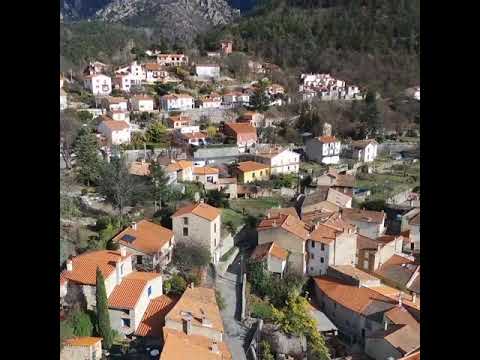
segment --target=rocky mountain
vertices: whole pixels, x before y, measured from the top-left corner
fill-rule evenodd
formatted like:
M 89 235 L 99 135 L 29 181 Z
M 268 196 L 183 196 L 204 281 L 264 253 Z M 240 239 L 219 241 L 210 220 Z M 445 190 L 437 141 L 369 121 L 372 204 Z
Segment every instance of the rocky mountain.
M 197 34 L 214 26 L 226 24 L 231 22 L 240 15 L 240 11 L 231 7 L 226 0 L 64 0 L 64 4 L 62 14 L 65 21 L 82 19 L 100 20 L 109 23 L 121 23 L 128 26 L 152 29 L 156 33 L 169 40 L 176 42 L 189 43 Z

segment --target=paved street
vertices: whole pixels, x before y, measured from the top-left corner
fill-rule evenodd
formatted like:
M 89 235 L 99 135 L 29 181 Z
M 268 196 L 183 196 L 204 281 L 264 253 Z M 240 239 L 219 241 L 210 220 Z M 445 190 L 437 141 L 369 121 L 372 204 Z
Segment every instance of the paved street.
M 238 256 L 222 277 L 219 274 L 216 281 L 216 287 L 221 293 L 225 301 L 225 308 L 221 311 L 226 335 L 225 339 L 232 353 L 233 360 L 246 360 L 246 357 L 244 347 L 244 338 L 248 330 L 236 319 L 240 319 L 241 305 L 241 297 L 240 268 L 240 256 Z

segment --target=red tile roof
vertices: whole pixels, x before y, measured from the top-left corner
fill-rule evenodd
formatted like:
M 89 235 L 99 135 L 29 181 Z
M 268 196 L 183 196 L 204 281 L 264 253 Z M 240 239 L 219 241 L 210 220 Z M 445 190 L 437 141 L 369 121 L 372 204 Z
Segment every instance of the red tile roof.
M 159 252 L 163 246 L 173 239 L 173 231 L 162 226 L 146 220 L 142 220 L 136 224 L 136 231 L 131 227 L 126 228 L 113 238 L 114 241 L 131 248 L 146 254 L 150 254 Z M 135 240 L 129 242 L 121 239 L 126 235 L 135 236 Z
M 336 237 L 342 232 L 338 230 L 338 229 L 329 225 L 322 224 L 318 224 L 315 229 L 311 234 L 310 236 L 310 240 L 315 241 L 326 244 L 330 244 L 331 242 L 335 241 Z
M 99 342 L 102 341 L 102 337 L 74 337 L 76 338 L 65 339 L 64 344 L 68 346 L 72 346 L 89 347 L 95 345 Z
M 193 214 L 211 221 L 215 220 L 220 215 L 220 211 L 216 208 L 205 203 L 196 203 L 198 204 L 193 204 L 180 208 L 172 215 L 172 219 L 174 217 L 182 216 L 186 214 Z
M 219 172 L 220 171 L 216 168 L 210 167 L 204 166 L 206 167 L 194 167 L 193 170 L 193 174 L 196 175 L 205 175 L 218 174 Z
M 238 136 L 240 134 L 255 134 L 256 137 L 256 128 L 247 123 L 228 123 L 224 125 L 226 128 L 230 128 L 233 133 Z
M 336 142 L 337 140 L 335 136 L 321 136 L 317 139 L 321 142 L 324 143 L 329 143 Z
M 252 161 L 245 161 L 237 164 L 237 168 L 242 172 L 247 172 L 261 170 L 267 169 L 270 167 L 269 166 L 264 164 Z
M 344 208 L 342 211 L 342 216 L 346 219 L 353 221 L 358 221 L 371 223 L 375 223 L 379 224 L 383 222 L 386 216 L 384 212 L 373 211 L 361 209 L 349 208 Z
M 257 230 L 260 231 L 266 230 L 274 228 L 281 228 L 291 233 L 304 240 L 308 239 L 310 226 L 298 219 L 290 215 L 278 214 L 278 216 L 267 218 L 262 220 L 257 227 Z
M 140 336 L 145 336 L 158 338 L 163 336 L 162 329 L 165 324 L 165 317 L 168 313 L 174 306 L 179 299 L 179 296 L 169 296 L 163 295 L 156 298 L 151 299 L 151 300 L 136 331 L 135 330 L 135 335 Z
M 86 285 L 96 285 L 96 270 L 98 265 L 105 279 L 115 270 L 117 262 L 130 256 L 122 258 L 119 251 L 100 250 L 98 251 L 87 252 L 73 258 L 72 261 L 73 271 L 63 271 L 60 277 L 61 282 L 67 280 Z
M 325 276 L 315 277 L 314 281 L 317 287 L 328 297 L 337 303 L 352 311 L 363 315 L 364 313 L 372 302 L 373 301 L 379 301 L 391 306 L 395 306 L 395 301 L 368 288 L 349 285 L 343 283 L 338 280 Z
M 286 260 L 288 256 L 288 251 L 284 249 L 278 245 L 273 242 L 269 243 L 263 244 L 257 246 L 251 255 L 252 259 L 260 261 L 264 259 L 269 254 L 281 260 Z
M 134 309 L 139 300 L 144 289 L 147 286 L 148 282 L 156 278 L 161 277 L 161 275 L 157 273 L 143 272 L 132 272 L 123 278 L 120 284 L 115 287 L 108 299 L 108 304 L 109 308 L 124 309 Z
M 108 128 L 113 131 L 118 131 L 126 129 L 130 128 L 129 127 L 128 123 L 124 121 L 109 120 L 105 120 L 101 122 Z

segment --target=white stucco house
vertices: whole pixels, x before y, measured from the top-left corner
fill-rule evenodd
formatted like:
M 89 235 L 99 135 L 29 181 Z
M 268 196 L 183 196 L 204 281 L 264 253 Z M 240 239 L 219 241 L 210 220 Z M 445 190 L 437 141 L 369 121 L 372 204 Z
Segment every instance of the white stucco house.
M 288 251 L 287 251 L 278 245 L 273 242 L 259 245 L 256 247 L 251 256 L 251 259 L 263 262 L 265 267 L 267 271 L 274 273 L 280 274 L 282 277 L 286 267 L 288 256 Z
M 193 204 L 180 208 L 172 216 L 172 225 L 175 238 L 177 242 L 182 242 L 199 245 L 209 249 L 211 256 L 211 260 L 214 265 L 218 264 L 220 257 L 221 223 L 220 210 L 205 203 L 201 200 L 199 203 Z
M 145 95 L 137 95 L 135 96 L 134 96 L 130 99 L 130 103 L 133 111 L 149 112 L 154 110 L 154 100 L 152 97 Z
M 255 156 L 255 161 L 270 166 L 271 171 L 270 172 L 271 175 L 289 174 L 294 173 L 298 173 L 299 169 L 300 161 L 300 154 L 294 152 L 287 149 L 275 148 L 270 148 L 265 151 L 258 152 Z
M 386 215 L 384 211 L 375 211 L 353 208 L 342 208 L 342 218 L 348 223 L 357 226 L 358 232 L 359 234 L 370 238 L 375 239 L 384 234 L 386 229 L 385 220 L 386 222 Z
M 340 160 L 341 142 L 334 136 L 319 136 L 321 137 L 314 138 L 307 141 L 305 150 L 308 159 L 319 163 L 330 164 L 338 164 Z
M 378 143 L 373 139 L 364 140 L 356 141 L 351 144 L 351 158 L 358 161 L 363 162 L 372 162 L 377 158 L 377 153 Z
M 112 82 L 110 77 L 103 74 L 92 74 L 94 75 L 89 75 L 85 77 L 84 81 L 84 85 L 86 89 L 90 90 L 94 95 L 109 95 L 112 90 Z
M 160 105 L 162 109 L 166 111 L 183 110 L 189 110 L 194 108 L 194 99 L 192 96 L 185 94 L 168 94 L 170 95 L 165 95 L 160 98 Z
M 206 79 L 218 79 L 220 76 L 220 66 L 217 64 L 199 64 L 195 66 L 195 70 L 196 74 L 199 78 Z
M 128 144 L 131 139 L 131 131 L 128 123 L 124 121 L 108 120 L 103 120 L 99 125 L 97 129 L 99 133 L 106 137 L 108 145 L 113 145 Z

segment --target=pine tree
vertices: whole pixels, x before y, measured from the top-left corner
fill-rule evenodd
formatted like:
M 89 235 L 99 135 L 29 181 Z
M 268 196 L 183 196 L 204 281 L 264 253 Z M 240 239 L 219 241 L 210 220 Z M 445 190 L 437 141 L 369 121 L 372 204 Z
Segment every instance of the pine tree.
M 112 331 L 110 325 L 108 309 L 107 297 L 104 279 L 103 275 L 97 266 L 96 275 L 96 301 L 97 323 L 97 331 L 99 336 L 103 338 L 103 344 L 104 348 L 109 349 L 112 345 L 113 340 Z
M 78 171 L 77 175 L 79 180 L 80 181 L 90 186 L 91 183 L 95 183 L 98 181 L 100 166 L 100 159 L 98 155 L 98 144 L 95 135 L 88 130 L 82 129 L 76 142 L 75 149 L 77 156 L 77 163 Z

